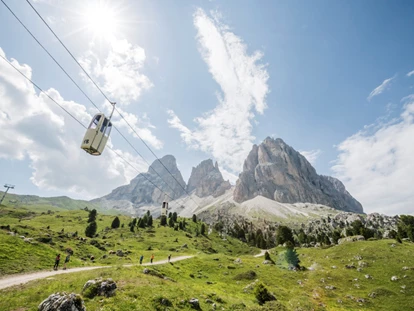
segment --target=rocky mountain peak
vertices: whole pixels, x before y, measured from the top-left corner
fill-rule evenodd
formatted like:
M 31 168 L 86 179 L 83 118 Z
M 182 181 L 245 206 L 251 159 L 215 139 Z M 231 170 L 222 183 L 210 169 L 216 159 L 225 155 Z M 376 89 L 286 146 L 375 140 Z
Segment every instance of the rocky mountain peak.
M 199 197 L 205 197 L 211 195 L 215 197 L 222 195 L 227 190 L 231 188 L 229 181 L 224 181 L 217 162 L 213 166 L 213 161 L 210 159 L 201 162 L 197 167 L 193 167 L 189 181 L 188 180 L 187 191 L 190 192 L 195 190 L 195 194 Z
M 247 158 L 244 163 L 243 170 L 238 179 L 234 193 L 234 200 L 239 203 L 253 198 L 260 195 L 273 200 L 284 203 L 293 203 L 302 202 L 322 204 L 341 210 L 362 213 L 362 205 L 352 197 L 346 190 L 343 184 L 338 180 L 332 177 L 318 175 L 315 170 L 305 157 L 288 145 L 280 138 L 275 139 L 268 137 L 259 145 L 254 145 Z
M 154 172 L 156 171 L 161 175 L 170 174 L 167 172 L 169 171 L 173 174 L 179 172 L 176 161 L 175 157 L 172 155 L 166 155 L 159 160 L 158 159 L 153 162 L 150 167 L 148 171 L 149 174 L 153 174 L 158 175 Z M 168 170 L 168 171 L 165 168 L 165 166 Z
M 124 200 L 129 201 L 136 206 L 155 203 L 161 203 L 166 199 L 170 200 L 170 198 L 175 199 L 183 195 L 186 185 L 178 168 L 175 157 L 171 155 L 166 155 L 160 159 L 155 160 L 150 166 L 147 173 L 142 173 L 138 175 L 127 185 L 122 186 L 115 189 L 109 194 L 103 197 L 103 199 L 110 200 Z M 164 193 L 168 195 L 167 197 Z

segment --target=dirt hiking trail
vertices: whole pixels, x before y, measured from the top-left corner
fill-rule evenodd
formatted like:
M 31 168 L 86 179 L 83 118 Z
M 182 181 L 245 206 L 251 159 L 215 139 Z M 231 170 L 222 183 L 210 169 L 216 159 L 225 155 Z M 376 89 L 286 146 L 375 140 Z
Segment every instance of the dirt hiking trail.
M 72 273 L 84 271 L 115 267 L 113 266 L 92 266 L 90 267 L 85 267 L 71 268 L 66 270 L 48 271 L 43 271 L 25 274 L 13 275 L 7 276 L 0 279 L 0 290 L 13 286 L 17 285 L 24 284 L 30 281 L 49 277 L 60 274 Z M 178 256 L 171 258 L 170 262 L 174 262 L 189 259 L 195 256 Z M 143 263 L 142 266 L 146 266 L 157 265 L 168 263 L 168 260 L 162 260 L 158 261 L 154 261 L 151 265 L 151 263 Z M 124 264 L 123 267 L 139 266 L 139 264 Z

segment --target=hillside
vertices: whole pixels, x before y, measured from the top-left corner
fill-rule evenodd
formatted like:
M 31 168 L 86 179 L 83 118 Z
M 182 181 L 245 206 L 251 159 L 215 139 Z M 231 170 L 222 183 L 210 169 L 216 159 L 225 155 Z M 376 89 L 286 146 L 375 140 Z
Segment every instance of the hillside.
M 286 268 L 285 247 L 277 247 L 269 251 L 276 265 L 264 264 L 263 257 L 254 257 L 258 249 L 229 236 L 224 239 L 215 229 L 207 228 L 204 236 L 200 233 L 202 223 L 186 219 L 186 229 L 159 226 L 159 220 L 154 220 L 153 227 L 129 229 L 128 224 L 134 219 L 120 215 L 120 229 L 110 229 L 114 216 L 97 214 L 98 234 L 94 239 L 85 238 L 84 233 L 88 218 L 88 212 L 84 210 L 44 212 L 35 211 L 30 206 L 25 208 L 1 208 L 0 222 L 8 226 L 17 235 L 10 235 L 7 227 L 0 231 L 0 270 L 3 275 L 28 271 L 51 269 L 55 255 L 69 247 L 74 251 L 69 267 L 101 265 L 113 265 L 117 267 L 70 274 L 64 274 L 6 289 L 0 291 L 2 299 L 0 310 L 35 310 L 38 304 L 52 293 L 65 291 L 79 293 L 86 282 L 99 276 L 112 278 L 118 285 L 115 297 L 90 299 L 83 296 L 87 310 L 192 310 L 188 300 L 195 298 L 199 299 L 200 310 L 210 310 L 214 304 L 218 310 L 413 310 L 414 280 L 414 244 L 407 241 L 400 244 L 391 239 L 346 243 L 326 248 L 297 248 L 302 267 L 308 268 L 304 271 L 291 271 Z M 122 267 L 125 263 L 137 264 L 142 253 L 146 263 L 152 253 L 157 260 L 167 258 L 169 253 L 173 256 L 194 255 L 192 259 L 149 268 L 156 274 L 169 277 L 165 279 L 143 273 L 139 266 Z M 254 290 L 260 282 L 278 299 L 260 307 L 255 298 Z M 110 254 L 111 250 L 122 250 L 123 255 Z M 393 276 L 397 276 L 397 281 L 390 281 Z M 183 222 L 185 218 L 178 218 L 177 222 Z M 168 302 L 168 309 L 161 301 Z M 78 236 L 72 236 L 78 230 Z

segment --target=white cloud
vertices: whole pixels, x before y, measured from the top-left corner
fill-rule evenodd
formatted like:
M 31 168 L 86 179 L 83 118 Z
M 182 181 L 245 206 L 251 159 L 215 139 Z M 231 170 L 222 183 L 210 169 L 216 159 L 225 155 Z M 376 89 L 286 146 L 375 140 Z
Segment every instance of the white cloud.
M 109 48 L 108 55 L 102 61 L 94 51 L 94 43 L 91 44 L 91 48 L 79 61 L 85 69 L 98 84 L 109 98 L 117 103 L 117 108 L 142 139 L 156 149 L 162 149 L 163 143 L 152 133 L 151 129 L 156 129 L 151 124 L 147 116 L 143 115 L 140 116 L 130 112 L 125 111 L 120 107 L 125 107 L 138 100 L 143 91 L 150 89 L 153 85 L 149 78 L 141 73 L 146 59 L 145 50 L 137 45 L 133 45 L 124 39 L 118 39 L 112 38 L 109 43 Z M 119 120 L 117 113 L 114 113 L 114 124 L 127 129 L 129 133 L 136 137 L 138 137 L 129 126 L 123 120 Z M 106 102 L 105 108 L 109 114 L 110 111 L 110 105 Z M 82 77 L 91 85 L 91 81 L 82 73 Z
M 149 119 L 145 113 L 141 118 L 136 115 L 125 111 L 118 107 L 118 109 L 122 114 L 125 119 L 124 121 L 122 118 L 116 116 L 112 119 L 114 124 L 118 129 L 122 130 L 123 128 L 127 130 L 130 134 L 137 138 L 136 133 L 145 141 L 151 144 L 153 148 L 160 149 L 163 147 L 163 143 L 152 133 L 150 129 L 155 129 L 155 125 L 152 125 Z M 135 132 L 130 128 L 132 127 L 135 131 Z
M 396 76 L 392 77 L 383 81 L 382 84 L 377 87 L 371 92 L 367 98 L 368 102 L 369 101 L 375 96 L 379 95 L 385 91 L 389 86 L 391 82 L 395 77 Z
M 303 151 L 299 151 L 308 161 L 310 164 L 314 165 L 317 159 L 320 155 L 323 152 L 319 149 L 315 149 L 317 150 Z
M 225 181 L 229 180 L 232 185 L 235 185 L 238 178 L 238 176 L 222 168 L 221 167 L 220 171 L 222 174 L 223 178 Z
M 262 59 L 262 53 L 257 51 L 250 55 L 247 52 L 247 47 L 240 38 L 233 33 L 215 16 L 209 17 L 201 8 L 194 13 L 194 24 L 198 32 L 197 37 L 200 53 L 215 81 L 219 84 L 221 91 L 217 96 L 218 104 L 216 108 L 195 119 L 197 125 L 195 129 L 191 130 L 183 124 L 173 111 L 169 111 L 170 117 L 169 122 L 170 126 L 179 130 L 184 141 L 190 148 L 198 149 L 211 154 L 218 160 L 221 166 L 236 173 L 240 171 L 244 160 L 251 148 L 255 138 L 252 134 L 252 121 L 255 115 L 254 110 L 261 114 L 267 108 L 265 98 L 269 91 L 267 83 L 268 74 L 264 66 L 258 62 Z
M 335 164 L 332 168 L 338 178 L 342 180 L 351 194 L 355 196 L 363 205 L 365 212 L 379 212 L 389 214 L 396 214 L 413 213 L 414 199 L 413 185 L 414 179 L 414 163 L 413 159 L 414 149 L 413 139 L 414 135 L 414 97 L 406 97 L 404 107 L 399 119 L 386 123 L 379 119 L 379 123 L 368 127 L 345 140 L 337 147 L 340 153 Z
M 31 181 L 40 188 L 46 190 L 59 190 L 67 194 L 75 194 L 83 198 L 90 198 L 103 195 L 111 191 L 115 187 L 126 183 L 138 173 L 130 167 L 107 148 L 101 157 L 92 157 L 79 148 L 84 133 L 84 129 L 44 94 L 37 95 L 33 86 L 2 59 L 0 59 L 0 95 L 2 99 L 0 103 L 0 158 L 22 160 L 26 158 L 30 159 L 30 167 L 33 171 Z M 86 107 L 71 101 L 64 100 L 56 89 L 48 89 L 47 93 L 84 124 L 88 125 L 92 116 L 87 111 Z M 146 165 L 130 154 L 117 150 L 141 171 L 146 170 Z M 30 78 L 32 71 L 28 65 L 19 64 L 16 60 L 12 60 L 13 64 Z M 0 47 L 0 54 L 5 56 L 4 51 Z
M 414 75 L 414 70 L 409 72 L 407 74 L 408 78 L 409 77 Z
M 145 50 L 141 47 L 130 43 L 124 39 L 119 39 L 111 38 L 109 45 L 109 52 L 103 62 L 95 51 L 95 46 L 92 42 L 91 48 L 79 61 L 85 69 L 93 78 L 97 80 L 103 90 L 113 101 L 117 101 L 121 105 L 127 105 L 139 98 L 143 91 L 150 89 L 153 85 L 149 78 L 145 75 L 142 72 L 146 58 Z M 89 83 L 89 79 L 83 75 L 84 79 Z

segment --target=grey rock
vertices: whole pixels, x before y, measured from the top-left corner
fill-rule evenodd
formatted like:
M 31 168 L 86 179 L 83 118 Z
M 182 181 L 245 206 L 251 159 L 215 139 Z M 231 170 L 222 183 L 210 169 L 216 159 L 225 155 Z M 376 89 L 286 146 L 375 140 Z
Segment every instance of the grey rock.
M 193 167 L 188 183 L 187 188 L 187 192 L 191 192 L 195 190 L 195 194 L 199 197 L 205 197 L 211 195 L 214 197 L 217 197 L 225 193 L 225 191 L 231 188 L 231 185 L 229 181 L 224 181 L 217 162 L 213 166 L 213 161 L 210 159 L 203 161 L 195 168 Z
M 391 281 L 397 281 L 400 279 L 396 276 L 392 276 L 391 279 Z
M 40 311 L 86 311 L 83 301 L 80 296 L 73 293 L 68 294 L 64 293 L 56 293 L 52 294 L 47 298 L 39 304 L 38 309 Z
M 279 202 L 286 203 L 306 202 L 311 203 L 323 204 L 339 210 L 363 213 L 362 205 L 349 194 L 342 183 L 333 177 L 318 175 L 315 170 L 305 157 L 288 145 L 281 139 L 273 139 L 268 136 L 259 146 L 254 145 L 247 158 L 244 163 L 243 172 L 239 175 L 234 192 L 234 200 L 240 203 L 260 195 Z
M 88 298 L 92 298 L 96 296 L 98 296 L 111 297 L 115 295 L 115 290 L 116 292 L 117 287 L 116 283 L 110 278 L 105 279 L 99 278 L 98 278 L 94 280 L 88 280 L 85 284 L 82 290 L 82 293 L 85 293 L 89 288 L 88 294 Z
M 188 301 L 192 308 L 197 309 L 197 310 L 200 309 L 199 300 L 195 298 L 192 298 Z

